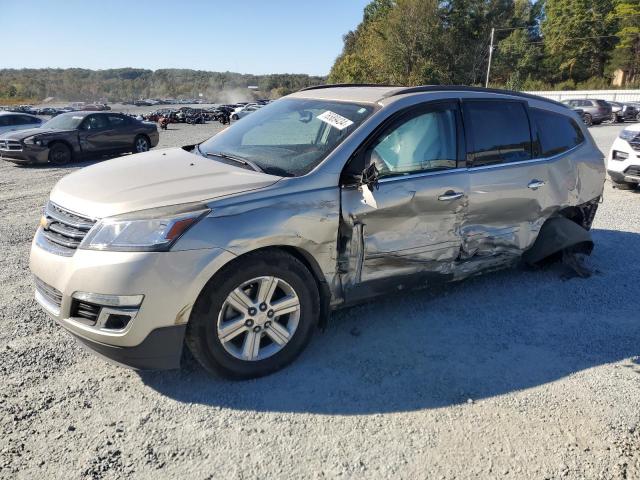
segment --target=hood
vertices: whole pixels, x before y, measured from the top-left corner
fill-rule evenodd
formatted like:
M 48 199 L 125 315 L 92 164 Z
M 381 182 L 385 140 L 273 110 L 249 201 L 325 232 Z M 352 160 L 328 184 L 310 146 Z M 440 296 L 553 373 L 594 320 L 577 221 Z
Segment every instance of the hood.
M 4 139 L 16 140 L 20 141 L 28 137 L 35 135 L 56 135 L 58 134 L 71 132 L 74 130 L 61 130 L 45 129 L 38 127 L 35 128 L 31 128 L 13 131 L 8 132 L 2 135 L 3 140 Z
M 640 123 L 632 123 L 634 124 L 626 125 L 623 130 L 635 132 L 640 132 Z
M 116 158 L 81 169 L 61 179 L 51 193 L 51 200 L 62 207 L 91 218 L 101 218 L 146 209 L 195 202 L 203 202 L 224 196 L 262 188 L 276 183 L 281 177 L 255 172 L 190 153 L 180 148 L 172 148 Z

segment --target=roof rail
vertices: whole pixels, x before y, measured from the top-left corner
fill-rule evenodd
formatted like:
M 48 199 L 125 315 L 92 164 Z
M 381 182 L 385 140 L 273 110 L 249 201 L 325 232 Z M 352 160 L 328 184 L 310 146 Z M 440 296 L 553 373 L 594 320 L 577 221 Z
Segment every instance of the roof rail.
M 302 89 L 298 90 L 299 92 L 306 91 L 322 89 L 336 88 L 345 87 L 395 87 L 402 88 L 402 87 L 395 85 L 382 84 L 368 83 L 338 83 L 334 84 L 325 84 L 307 87 Z
M 402 88 L 384 94 L 381 99 L 387 98 L 400 95 L 425 92 L 448 91 L 463 91 L 483 93 L 491 93 L 502 94 L 545 101 L 566 107 L 567 106 L 557 101 L 538 96 L 516 91 L 490 88 L 467 86 L 445 85 L 427 85 L 423 86 L 419 86 Z

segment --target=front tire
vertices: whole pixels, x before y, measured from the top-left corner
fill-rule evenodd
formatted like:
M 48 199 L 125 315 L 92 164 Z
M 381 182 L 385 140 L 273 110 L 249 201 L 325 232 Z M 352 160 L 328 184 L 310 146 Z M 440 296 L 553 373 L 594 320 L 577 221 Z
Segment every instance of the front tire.
M 185 341 L 193 355 L 205 369 L 212 373 L 228 378 L 237 379 L 255 378 L 270 374 L 284 367 L 294 360 L 307 345 L 318 323 L 320 311 L 319 292 L 314 278 L 304 264 L 294 257 L 278 249 L 249 254 L 223 269 L 210 280 L 204 288 L 194 306 L 188 326 Z
M 49 162 L 55 165 L 64 165 L 70 163 L 72 159 L 72 154 L 71 150 L 68 145 L 58 142 L 50 146 L 48 158 Z

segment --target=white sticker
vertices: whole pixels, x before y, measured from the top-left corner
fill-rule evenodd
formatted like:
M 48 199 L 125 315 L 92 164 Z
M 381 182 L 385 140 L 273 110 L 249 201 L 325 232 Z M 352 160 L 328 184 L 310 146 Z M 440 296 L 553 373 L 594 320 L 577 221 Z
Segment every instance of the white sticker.
M 354 122 L 334 112 L 330 111 L 326 111 L 317 117 L 317 118 L 340 130 L 342 130 L 352 125 Z

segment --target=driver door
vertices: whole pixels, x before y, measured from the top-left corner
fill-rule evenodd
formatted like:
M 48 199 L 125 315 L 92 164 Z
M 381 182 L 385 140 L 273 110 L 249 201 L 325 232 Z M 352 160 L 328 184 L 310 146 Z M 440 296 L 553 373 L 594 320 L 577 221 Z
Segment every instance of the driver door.
M 452 278 L 453 268 L 461 250 L 462 240 L 460 228 L 468 207 L 469 180 L 463 158 L 462 127 L 458 103 L 448 101 L 422 105 L 403 114 L 380 132 L 363 150 L 362 159 L 352 158 L 356 165 L 365 166 L 375 163 L 379 171 L 378 188 L 365 185 L 343 185 L 341 189 L 342 215 L 341 242 L 348 259 L 342 258 L 341 268 L 346 301 L 350 301 L 411 282 L 429 280 L 447 280 Z
M 85 119 L 81 125 L 79 135 L 81 147 L 85 154 L 93 154 L 106 153 L 114 150 L 113 139 L 113 129 L 108 120 L 107 115 L 101 114 L 92 114 Z

